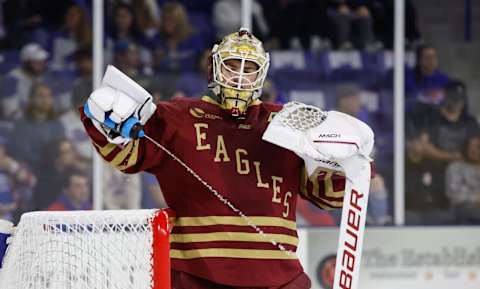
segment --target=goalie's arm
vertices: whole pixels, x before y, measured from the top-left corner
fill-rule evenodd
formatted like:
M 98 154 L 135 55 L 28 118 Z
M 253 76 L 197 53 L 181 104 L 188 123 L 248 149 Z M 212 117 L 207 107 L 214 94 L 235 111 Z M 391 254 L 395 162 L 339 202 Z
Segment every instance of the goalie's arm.
M 316 206 L 324 210 L 330 210 L 342 208 L 345 186 L 345 177 L 343 173 L 334 170 L 318 168 L 309 176 L 305 167 L 302 171 L 300 191 L 300 196 L 314 204 Z
M 102 134 L 94 124 L 94 120 L 87 117 L 84 112 L 82 107 L 80 110 L 80 116 L 87 133 L 91 139 L 93 146 L 102 158 L 111 165 L 121 171 L 127 173 L 136 173 L 142 171 L 149 171 L 153 169 L 162 162 L 164 155 L 163 151 L 152 143 L 144 138 L 132 140 L 125 144 L 119 144 L 111 143 L 104 134 Z M 179 117 L 179 108 L 173 103 L 167 102 L 163 102 L 158 104 L 154 113 L 144 125 L 144 130 L 146 134 L 162 144 L 167 144 L 174 136 L 176 127 L 178 127 Z

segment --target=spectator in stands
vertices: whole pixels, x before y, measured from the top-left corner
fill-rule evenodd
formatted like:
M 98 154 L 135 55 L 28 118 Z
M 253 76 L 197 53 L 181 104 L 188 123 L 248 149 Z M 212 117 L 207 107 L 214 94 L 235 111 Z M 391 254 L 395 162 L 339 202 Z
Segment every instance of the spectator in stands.
M 436 49 L 432 46 L 428 45 L 424 45 L 417 48 L 416 53 L 416 65 L 414 69 L 407 71 L 405 81 L 407 86 L 405 86 L 407 97 L 411 97 L 427 104 L 434 105 L 441 103 L 443 96 L 443 88 L 450 80 L 449 76 L 438 69 L 438 57 Z
M 449 202 L 445 194 L 442 183 L 444 179 L 442 175 L 442 170 L 435 166 L 427 157 L 422 133 L 418 131 L 411 131 L 407 137 L 407 147 L 405 165 L 405 177 L 406 225 L 443 225 L 452 223 L 452 217 Z
M 42 153 L 41 163 L 43 168 L 48 168 L 48 170 L 43 170 L 37 173 L 38 179 L 38 185 L 35 187 L 33 199 L 34 208 L 39 209 L 44 209 L 48 207 L 57 199 L 61 192 L 57 188 L 66 182 L 68 178 L 68 174 L 71 170 L 82 172 L 88 172 L 91 168 L 91 162 L 85 160 L 80 157 L 73 144 L 70 140 L 66 139 L 52 141 L 47 148 L 46 146 Z
M 455 224 L 480 224 L 480 136 L 477 135 L 469 139 L 465 147 L 464 154 L 464 160 L 457 161 L 449 165 L 446 176 L 446 182 L 447 194 L 454 208 L 455 220 Z
M 104 209 L 140 209 L 141 205 L 142 193 L 141 174 L 127 175 L 111 166 L 105 166 L 103 170 L 103 175 L 102 179 L 105 180 L 103 189 L 102 190 L 104 197 Z
M 17 118 L 21 117 L 23 109 L 24 109 L 28 100 L 33 82 L 44 80 L 47 70 L 47 60 L 49 56 L 48 52 L 39 45 L 35 43 L 30 43 L 24 46 L 23 46 L 20 52 L 21 66 L 9 72 L 9 76 L 17 80 L 16 92 L 14 96 L 3 100 L 4 114 L 7 118 Z
M 162 6 L 161 20 L 162 20 L 160 32 L 155 39 L 154 44 L 154 72 L 166 72 L 175 73 L 183 71 L 195 70 L 198 59 L 207 47 L 204 41 L 194 30 L 190 24 L 184 7 L 179 2 L 172 2 Z
M 57 70 L 72 69 L 71 65 L 70 65 L 73 59 L 74 53 L 78 48 L 85 47 L 89 47 L 91 44 L 91 30 L 90 23 L 85 11 L 79 5 L 72 5 L 68 10 L 64 22 L 63 27 L 58 31 L 52 35 L 51 45 L 50 49 L 52 52 L 52 69 Z
M 23 43 L 35 42 L 45 47 L 48 43 L 49 34 L 48 33 L 49 30 L 55 30 L 59 28 L 69 7 L 74 4 L 74 0 L 51 0 L 47 1 L 29 0 L 16 0 L 12 1 L 1 1 L 2 7 L 4 11 L 4 17 L 7 33 L 7 45 L 11 48 L 20 47 Z
M 112 43 L 108 46 L 113 47 L 116 42 L 120 41 L 139 42 L 142 38 L 142 34 L 138 25 L 134 11 L 132 6 L 120 2 L 113 6 L 113 13 L 112 22 L 107 32 L 108 40 Z
M 112 61 L 112 52 L 114 53 L 115 48 L 118 43 L 132 43 L 136 44 L 139 52 L 140 61 L 144 66 L 149 67 L 152 60 L 152 54 L 149 48 L 153 46 L 155 36 L 158 30 L 157 28 L 158 24 L 150 24 L 156 26 L 153 28 L 144 28 L 149 31 L 142 31 L 142 28 L 139 23 L 145 21 L 145 25 L 151 21 L 146 19 L 150 17 L 150 12 L 146 13 L 143 18 L 139 18 L 141 10 L 149 9 L 147 4 L 139 4 L 136 2 L 144 2 L 140 0 L 138 1 L 131 1 L 132 5 L 124 3 L 124 1 L 114 1 L 113 10 L 112 22 L 107 30 L 107 50 L 106 57 L 107 61 Z
M 75 149 L 75 147 L 71 141 L 65 138 L 61 140 L 52 144 L 51 148 L 53 148 L 53 150 L 49 148 L 46 151 L 46 157 L 51 161 L 53 161 L 53 165 L 56 169 L 57 172 L 63 172 L 72 169 L 80 171 L 87 172 L 91 168 L 91 164 L 89 161 L 83 160 L 79 157 L 78 153 Z
M 199 59 L 197 69 L 194 71 L 187 71 L 183 73 L 180 77 L 177 82 L 176 89 L 174 96 L 199 97 L 205 95 L 208 91 L 207 83 L 206 80 L 208 77 L 209 61 L 211 53 L 210 49 L 206 49 L 201 55 Z
M 182 0 L 182 5 L 184 5 L 187 10 L 188 11 L 192 11 L 201 13 L 208 14 L 212 12 L 212 8 L 214 4 L 217 0 L 204 0 L 200 1 L 196 0 Z M 172 0 L 156 0 L 159 5 L 162 5 L 169 2 L 172 2 Z
M 392 224 L 393 218 L 390 206 L 389 200 L 391 196 L 389 190 L 388 190 L 383 177 L 378 171 L 374 177 L 371 181 L 370 188 L 370 193 L 368 203 L 367 220 L 367 224 L 371 225 L 375 225 L 379 226 Z
M 378 1 L 373 1 L 379 4 L 376 15 L 377 15 L 375 24 L 377 33 L 381 38 L 385 48 L 391 50 L 393 49 L 394 37 L 395 1 L 393 0 L 382 0 Z M 420 30 L 419 29 L 417 13 L 414 4 L 414 0 L 405 0 L 405 35 L 406 49 L 413 49 L 422 42 Z
M 4 3 L 2 2 L 0 2 L 0 49 L 3 48 L 4 48 L 8 45 L 7 42 L 7 31 L 6 27 L 5 18 L 4 13 L 5 15 Z
M 155 76 L 148 75 L 143 72 L 142 65 L 140 61 L 140 54 L 138 45 L 130 41 L 119 41 L 115 44 L 114 61 L 114 65 L 123 72 L 129 76 L 146 89 L 152 94 L 161 89 L 157 87 L 171 86 L 171 91 L 175 85 L 175 81 L 169 75 Z
M 115 44 L 114 51 L 114 57 L 113 62 L 116 67 L 129 76 L 134 79 L 138 78 L 141 73 L 141 65 L 139 55 L 139 51 L 138 47 L 134 42 L 130 41 L 119 41 Z
M 238 0 L 220 0 L 215 2 L 213 7 L 212 20 L 216 33 L 216 39 L 217 41 L 223 38 L 224 36 L 237 31 L 242 25 L 241 11 L 242 1 Z M 263 12 L 263 8 L 257 1 L 253 0 L 252 3 L 252 20 L 253 28 L 252 33 L 259 36 L 260 39 L 264 39 L 270 34 L 270 30 Z
M 41 164 L 41 160 L 44 149 L 54 140 L 62 138 L 64 134 L 63 128 L 61 124 L 58 120 L 53 107 L 53 95 L 49 86 L 43 83 L 36 83 L 32 85 L 29 99 L 23 117 L 14 123 L 12 140 L 9 144 L 9 150 L 14 157 L 26 163 L 33 171 L 36 176 L 41 171 L 45 171 L 45 169 Z
M 137 23 L 137 25 L 142 34 L 142 36 L 148 39 L 152 38 L 158 31 L 160 15 L 160 10 L 156 1 L 154 0 L 132 0 L 131 3 Z
M 468 139 L 473 135 L 477 134 L 479 127 L 477 121 L 467 112 L 466 105 L 467 98 L 465 85 L 459 81 L 452 81 L 445 87 L 444 91 L 445 97 L 440 106 L 435 108 L 427 118 L 425 127 L 416 128 L 425 132 L 421 134 L 421 140 L 424 158 L 428 160 L 435 172 L 438 187 L 435 192 L 444 196 L 446 190 L 444 181 L 447 167 L 451 162 L 463 159 L 462 152 L 463 148 Z
M 327 0 L 305 0 L 301 1 L 281 0 L 263 0 L 258 2 L 262 5 L 270 31 L 265 43 L 265 47 L 272 49 L 310 49 L 315 51 L 330 48 L 331 45 L 330 38 L 329 24 L 327 16 Z
M 2 136 L 0 138 L 0 219 L 13 220 L 13 213 L 25 200 L 31 196 L 31 190 L 36 182 L 35 176 L 23 165 L 8 154 L 6 146 L 7 139 Z
M 440 106 L 434 110 L 427 120 L 426 133 L 424 137 L 425 154 L 432 160 L 441 164 L 462 159 L 462 150 L 464 145 L 469 138 L 478 131 L 479 127 L 477 122 L 474 117 L 469 114 L 466 105 L 467 100 L 466 87 L 464 83 L 459 81 L 452 81 L 445 86 L 444 91 L 445 97 Z
M 334 93 L 336 102 L 336 110 L 353 116 L 359 119 L 368 124 L 375 130 L 378 125 L 375 122 L 375 118 L 370 116 L 370 113 L 362 101 L 362 93 L 368 94 L 370 92 L 364 89 L 356 83 L 350 82 L 344 82 L 336 85 Z
M 120 70 L 128 75 L 143 87 L 149 91 L 157 100 L 170 98 L 174 94 L 178 76 L 176 74 L 165 72 L 160 72 L 153 75 L 146 73 L 149 69 L 142 68 L 142 64 L 140 60 L 140 55 L 139 46 L 131 41 L 123 40 L 117 42 L 114 47 L 113 64 Z M 88 96 L 91 91 L 91 85 L 87 92 L 83 97 Z M 85 90 L 87 89 L 85 80 L 83 81 Z
M 88 96 L 91 92 L 93 87 L 92 78 L 93 70 L 92 53 L 91 48 L 83 48 L 75 51 L 75 61 L 76 77 L 73 84 L 72 93 L 72 104 L 74 110 L 79 108 L 75 106 L 82 100 L 86 100 Z
M 333 35 L 335 47 L 339 49 L 351 49 L 353 48 L 369 50 L 369 51 L 381 49 L 381 45 L 375 41 L 374 28 L 373 24 L 374 24 L 370 9 L 368 5 L 370 1 L 340 0 L 333 0 L 333 7 L 328 10 L 328 14 L 332 22 L 334 31 Z
M 372 126 L 370 122 L 368 113 L 362 106 L 360 95 L 361 89 L 357 84 L 353 83 L 343 83 L 336 86 L 335 93 L 337 104 L 336 110 L 353 116 L 359 119 Z
M 63 192 L 54 203 L 49 206 L 47 210 L 52 211 L 61 211 L 84 210 L 92 210 L 92 205 L 90 199 L 89 181 L 87 175 L 82 172 L 71 172 L 68 177 L 68 181 L 66 183 L 62 188 Z
M 59 119 L 62 125 L 65 132 L 65 138 L 70 141 L 78 155 L 78 159 L 84 161 L 90 162 L 92 159 L 92 155 L 93 149 L 92 144 L 85 131 L 83 125 L 80 120 L 80 116 L 79 109 L 85 102 L 91 91 L 91 87 L 90 90 L 83 95 L 78 94 L 74 97 L 72 102 L 73 106 L 70 110 L 63 114 Z

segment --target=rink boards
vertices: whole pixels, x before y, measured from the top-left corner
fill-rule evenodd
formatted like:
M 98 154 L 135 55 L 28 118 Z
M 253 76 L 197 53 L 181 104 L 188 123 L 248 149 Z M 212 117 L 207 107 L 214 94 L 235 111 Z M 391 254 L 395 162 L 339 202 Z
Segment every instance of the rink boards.
M 360 289 L 449 289 L 453 288 L 472 289 L 480 289 L 480 228 L 476 227 L 404 227 L 402 228 L 371 228 L 366 230 L 360 275 Z M 331 229 L 301 228 L 299 232 L 300 242 L 298 256 L 312 280 L 312 289 L 328 289 L 333 277 L 334 261 L 338 237 L 338 229 Z

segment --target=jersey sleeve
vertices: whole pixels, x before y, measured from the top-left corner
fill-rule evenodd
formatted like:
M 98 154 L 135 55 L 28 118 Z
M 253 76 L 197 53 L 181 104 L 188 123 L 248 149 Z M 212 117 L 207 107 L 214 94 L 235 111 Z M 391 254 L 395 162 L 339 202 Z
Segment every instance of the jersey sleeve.
M 345 188 L 345 183 L 346 179 L 344 174 L 340 172 L 322 168 L 317 168 L 309 177 L 306 168 L 304 167 L 301 174 L 300 193 L 301 197 L 309 201 L 321 209 L 328 210 L 342 208 Z
M 96 150 L 102 158 L 112 166 L 125 173 L 136 173 L 142 171 L 150 171 L 155 169 L 155 167 L 160 165 L 165 155 L 164 151 L 147 139 L 143 138 L 131 141 L 125 146 L 109 143 L 104 135 L 99 132 L 95 127 L 92 121 L 83 112 L 83 106 L 80 110 L 80 116 L 86 130 Z M 157 108 L 155 112 L 145 125 L 144 128 L 146 134 L 164 146 L 168 146 L 168 144 L 174 137 L 182 116 L 182 105 L 178 102 L 161 102 L 157 104 Z

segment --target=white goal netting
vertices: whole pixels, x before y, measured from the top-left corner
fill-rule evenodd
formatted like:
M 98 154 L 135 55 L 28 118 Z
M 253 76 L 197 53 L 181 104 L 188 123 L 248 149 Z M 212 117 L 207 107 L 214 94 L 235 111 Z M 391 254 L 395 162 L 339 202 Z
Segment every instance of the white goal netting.
M 169 288 L 169 276 L 157 276 L 169 271 L 168 261 L 163 257 L 168 256 L 168 216 L 163 210 L 134 210 L 132 211 L 86 211 L 64 212 L 35 212 L 24 214 L 9 243 L 8 249 L 0 274 L 0 289 L 102 289 L 132 289 Z M 153 266 L 164 266 L 163 270 Z

